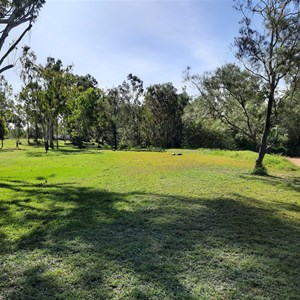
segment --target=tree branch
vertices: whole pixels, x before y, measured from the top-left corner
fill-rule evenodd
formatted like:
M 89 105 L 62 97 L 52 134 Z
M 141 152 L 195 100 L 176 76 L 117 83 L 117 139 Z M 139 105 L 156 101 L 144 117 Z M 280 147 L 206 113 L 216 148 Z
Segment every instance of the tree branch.
M 9 65 L 8 65 L 0 69 L 0 74 L 9 69 L 14 67 L 15 66 L 11 64 Z
M 17 42 L 14 42 L 5 54 L 0 60 L 0 66 L 1 66 L 3 62 L 6 58 L 15 48 L 22 39 L 27 32 L 32 28 L 32 24 L 30 23 L 28 27 L 27 27 L 16 41 Z

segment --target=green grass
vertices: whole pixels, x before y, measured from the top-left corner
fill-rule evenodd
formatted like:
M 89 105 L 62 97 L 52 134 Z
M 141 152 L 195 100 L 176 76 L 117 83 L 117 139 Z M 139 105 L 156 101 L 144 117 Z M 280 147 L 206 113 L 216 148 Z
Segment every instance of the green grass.
M 0 156 L 0 299 L 268 299 L 300 299 L 300 169 L 279 156 L 266 156 L 266 166 L 271 177 L 250 176 L 257 154 L 249 152 L 172 150 L 164 152 L 116 152 L 92 148 L 79 150 L 69 145 L 45 154 L 43 148 L 35 148 L 22 145 L 20 150 L 13 150 L 13 141 L 5 141 L 5 147 Z M 172 156 L 171 152 L 182 152 L 183 156 Z

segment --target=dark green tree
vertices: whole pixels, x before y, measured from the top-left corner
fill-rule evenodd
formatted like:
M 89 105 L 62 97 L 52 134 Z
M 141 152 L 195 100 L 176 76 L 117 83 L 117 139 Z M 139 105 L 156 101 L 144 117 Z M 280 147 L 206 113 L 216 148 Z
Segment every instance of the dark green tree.
M 120 138 L 120 131 L 122 127 L 122 119 L 121 110 L 123 106 L 122 97 L 120 96 L 120 92 L 118 88 L 113 88 L 108 91 L 106 100 L 105 105 L 105 117 L 107 121 L 107 129 L 106 131 L 107 133 L 105 138 L 107 142 L 113 146 L 116 151 L 118 149 L 118 145 Z
M 123 131 L 122 140 L 126 145 L 130 144 L 133 146 L 141 146 L 141 135 L 142 113 L 143 108 L 142 105 L 142 98 L 144 90 L 143 87 L 143 81 L 138 77 L 134 75 L 129 74 L 126 81 L 125 81 L 118 87 L 120 96 L 122 100 L 123 105 L 121 109 L 123 125 L 122 127 Z
M 6 133 L 7 135 L 7 130 L 5 121 L 3 117 L 0 117 L 0 133 L 1 147 L 0 149 L 2 149 L 4 145 L 4 140 Z
M 98 124 L 97 105 L 98 107 L 99 99 L 105 94 L 98 88 L 91 87 L 81 92 L 75 99 L 68 101 L 68 105 L 69 113 L 67 119 L 68 127 L 71 132 L 72 137 L 77 145 L 82 148 L 83 144 L 83 140 L 89 141 L 95 134 L 95 130 Z
M 280 151 L 284 150 L 288 155 L 295 156 L 300 156 L 300 86 L 295 91 L 292 97 L 285 99 L 286 103 L 283 108 L 282 112 L 280 107 L 280 113 L 282 117 L 280 120 L 280 127 L 282 132 L 284 136 L 282 143 L 281 143 L 284 148 L 278 150 Z
M 147 88 L 145 94 L 145 106 L 144 129 L 148 145 L 158 146 L 163 148 L 172 147 L 181 147 L 182 139 L 182 131 L 183 127 L 182 118 L 184 108 L 187 104 L 190 98 L 184 93 L 178 95 L 177 90 L 171 83 L 166 83 L 164 84 L 156 84 Z
M 189 148 L 208 148 L 231 149 L 236 149 L 237 147 L 236 140 L 235 142 L 233 132 L 228 126 L 224 126 L 224 123 L 220 119 L 215 117 L 210 111 L 202 97 L 198 97 L 189 103 L 185 109 L 183 117 L 183 146 Z

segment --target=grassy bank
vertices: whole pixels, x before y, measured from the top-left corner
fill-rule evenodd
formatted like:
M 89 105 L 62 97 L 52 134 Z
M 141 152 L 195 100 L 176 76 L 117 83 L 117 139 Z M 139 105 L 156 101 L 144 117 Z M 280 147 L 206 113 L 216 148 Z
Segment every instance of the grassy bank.
M 183 156 L 171 156 L 172 150 L 159 153 L 106 151 L 93 148 L 79 150 L 69 146 L 45 154 L 42 148 L 34 148 L 21 145 L 21 150 L 13 150 L 13 143 L 9 142 L 4 150 L 0 152 L 0 298 L 7 299 L 299 299 L 300 267 L 300 170 L 283 158 L 269 155 L 265 161 L 271 177 L 256 177 L 250 175 L 257 154 L 249 152 L 214 151 L 210 150 L 182 151 Z

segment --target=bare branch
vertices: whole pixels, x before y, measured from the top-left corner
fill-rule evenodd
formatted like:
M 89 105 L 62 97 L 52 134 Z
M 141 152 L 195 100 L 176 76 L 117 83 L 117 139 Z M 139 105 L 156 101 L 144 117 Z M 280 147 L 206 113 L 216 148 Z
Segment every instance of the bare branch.
M 3 56 L 0 61 L 0 65 L 2 65 L 3 62 L 10 53 L 15 49 L 18 44 L 29 30 L 32 28 L 32 24 L 30 24 L 23 32 L 15 42 L 14 42 Z
M 14 66 L 15 65 L 12 64 L 8 65 L 0 69 L 0 74 L 9 69 L 13 68 Z

